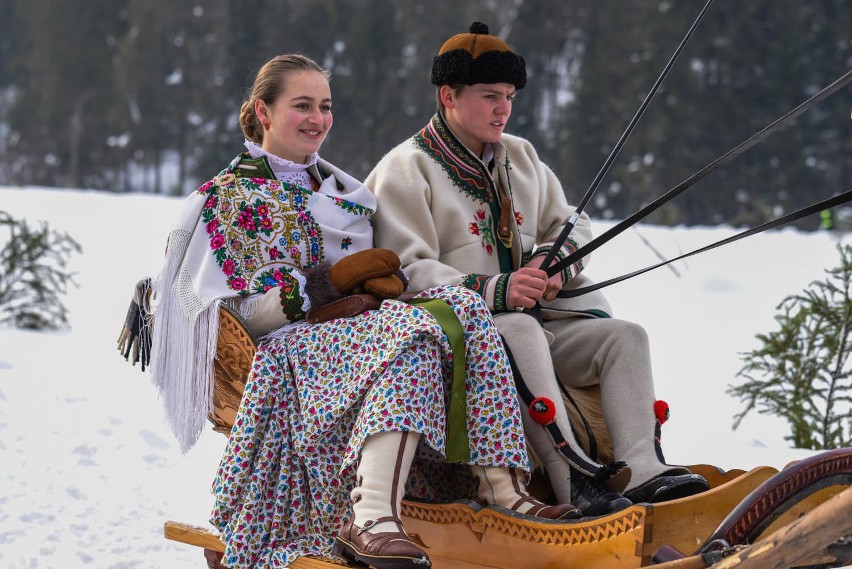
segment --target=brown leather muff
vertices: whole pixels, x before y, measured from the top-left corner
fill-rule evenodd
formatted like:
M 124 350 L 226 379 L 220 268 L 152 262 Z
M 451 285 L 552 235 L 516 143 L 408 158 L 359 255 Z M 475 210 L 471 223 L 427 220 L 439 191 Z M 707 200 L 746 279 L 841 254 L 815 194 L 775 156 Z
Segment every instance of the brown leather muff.
M 335 288 L 344 295 L 351 293 L 354 288 L 369 280 L 393 275 L 400 267 L 400 260 L 394 252 L 387 249 L 375 248 L 354 253 L 345 257 L 333 264 L 330 270 L 330 279 Z
M 313 324 L 320 323 L 335 319 L 355 316 L 369 310 L 373 310 L 378 309 L 381 304 L 381 300 L 370 294 L 357 294 L 347 296 L 341 299 L 321 306 L 315 309 L 309 310 L 305 318 L 307 322 Z

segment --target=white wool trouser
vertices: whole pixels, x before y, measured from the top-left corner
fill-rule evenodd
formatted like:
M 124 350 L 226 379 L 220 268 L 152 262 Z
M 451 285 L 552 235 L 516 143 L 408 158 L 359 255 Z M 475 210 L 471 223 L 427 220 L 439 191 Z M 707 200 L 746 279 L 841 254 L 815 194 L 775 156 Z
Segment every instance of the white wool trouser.
M 495 315 L 494 320 L 500 334 L 509 348 L 513 359 L 529 390 L 536 397 L 546 397 L 554 402 L 556 413 L 555 420 L 565 438 L 574 450 L 589 462 L 593 462 L 583 451 L 573 435 L 554 371 L 547 335 L 542 327 L 532 316 L 523 313 L 512 312 Z M 528 406 L 519 396 L 523 424 L 525 433 L 529 442 L 549 476 L 550 482 L 559 503 L 566 504 L 571 503 L 571 467 L 562 453 L 555 447 L 553 439 L 545 428 L 532 419 Z
M 612 440 L 615 459 L 626 461 L 632 472 L 627 491 L 672 468 L 659 460 L 654 443 L 656 420 L 654 413 L 655 398 L 648 337 L 643 327 L 631 322 L 610 318 L 564 318 L 546 321 L 543 326 L 555 336 L 550 348 L 556 374 L 568 387 L 584 387 L 599 384 L 603 416 Z
M 357 470 L 357 483 L 351 493 L 355 526 L 363 527 L 369 521 L 389 516 L 399 518 L 399 511 L 412 461 L 420 438 L 420 432 L 380 432 L 367 437 L 362 447 Z M 399 531 L 397 524 L 390 522 L 383 522 L 369 527 L 370 533 L 392 532 Z

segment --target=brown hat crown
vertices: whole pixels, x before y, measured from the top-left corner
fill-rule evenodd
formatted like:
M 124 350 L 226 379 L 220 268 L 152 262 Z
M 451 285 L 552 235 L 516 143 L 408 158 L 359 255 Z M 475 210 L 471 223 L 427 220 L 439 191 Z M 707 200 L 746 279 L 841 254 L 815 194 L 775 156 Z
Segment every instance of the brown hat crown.
M 474 22 L 469 29 L 469 33 L 457 34 L 445 42 L 433 60 L 431 79 L 433 84 L 440 85 L 491 83 L 509 83 L 520 89 L 524 87 L 526 80 L 525 61 L 512 51 L 507 44 L 497 37 L 489 34 L 488 26 L 480 22 Z

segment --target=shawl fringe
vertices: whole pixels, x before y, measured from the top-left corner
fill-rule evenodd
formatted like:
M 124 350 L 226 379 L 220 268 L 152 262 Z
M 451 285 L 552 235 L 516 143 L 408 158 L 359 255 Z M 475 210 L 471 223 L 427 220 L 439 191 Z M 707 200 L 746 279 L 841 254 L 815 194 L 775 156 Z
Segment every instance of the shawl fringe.
M 175 229 L 170 234 L 165 266 L 162 273 L 154 283 L 156 332 L 153 339 L 151 370 L 153 383 L 157 387 L 165 408 L 168 423 L 183 452 L 187 452 L 200 438 L 208 414 L 212 409 L 214 377 L 213 368 L 218 334 L 220 301 L 215 301 L 207 307 L 192 293 L 192 286 L 186 287 L 190 277 L 182 265 L 191 235 L 190 231 Z

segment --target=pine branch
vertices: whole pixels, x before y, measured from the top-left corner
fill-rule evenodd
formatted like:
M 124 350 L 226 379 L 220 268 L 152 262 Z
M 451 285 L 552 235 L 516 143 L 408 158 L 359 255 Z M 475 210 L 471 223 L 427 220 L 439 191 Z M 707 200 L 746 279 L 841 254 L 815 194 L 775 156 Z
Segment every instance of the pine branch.
M 785 297 L 778 305 L 775 319 L 779 327 L 777 331 L 756 335 L 762 346 L 743 355 L 744 365 L 736 376 L 745 379 L 741 385 L 728 387 L 727 392 L 741 399 L 745 405 L 744 409 L 735 415 L 734 429 L 738 427 L 746 415 L 755 409 L 762 414 L 774 414 L 786 418 L 792 432 L 786 438 L 802 448 L 829 448 L 851 444 L 848 432 L 852 431 L 850 409 L 851 393 L 849 361 L 852 344 L 852 246 L 839 246 L 842 266 L 826 271 L 828 277 L 825 281 L 813 282 L 803 292 Z
M 33 229 L 23 220 L 17 220 L 7 213 L 0 210 L 0 235 L 8 235 L 8 241 L 0 246 L 0 324 L 7 324 L 30 329 L 56 329 L 67 325 L 67 310 L 59 297 L 66 293 L 70 285 L 75 285 L 74 274 L 66 271 L 69 258 L 75 252 L 81 252 L 81 246 L 66 233 L 51 231 L 45 222 L 37 229 Z

